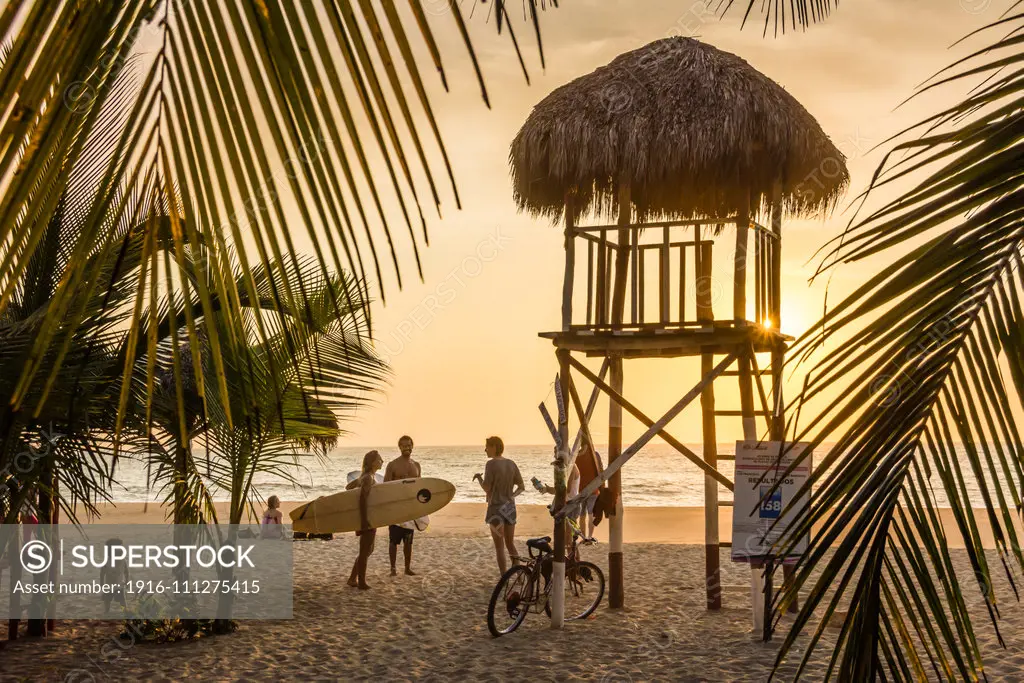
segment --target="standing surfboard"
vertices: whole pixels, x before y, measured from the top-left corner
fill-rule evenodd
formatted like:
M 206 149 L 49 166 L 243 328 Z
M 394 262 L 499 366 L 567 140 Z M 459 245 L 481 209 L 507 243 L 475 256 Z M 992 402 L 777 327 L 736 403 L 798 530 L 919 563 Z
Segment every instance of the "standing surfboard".
M 347 476 L 347 483 L 350 483 L 355 480 L 361 475 L 361 471 L 356 470 L 348 473 Z M 375 481 L 379 484 L 384 483 L 384 476 L 380 473 L 375 473 Z
M 393 481 L 373 486 L 370 491 L 367 506 L 368 520 L 371 527 L 377 528 L 411 521 L 440 510 L 454 498 L 455 486 L 447 481 L 435 478 L 415 478 Z M 309 533 L 341 533 L 359 530 L 361 526 L 359 504 L 360 490 L 353 489 L 317 499 L 290 511 L 294 531 Z

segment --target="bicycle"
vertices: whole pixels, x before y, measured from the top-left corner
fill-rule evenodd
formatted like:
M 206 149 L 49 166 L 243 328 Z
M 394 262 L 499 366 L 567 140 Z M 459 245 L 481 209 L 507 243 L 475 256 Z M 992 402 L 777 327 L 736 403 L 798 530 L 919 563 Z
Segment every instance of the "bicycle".
M 550 536 L 527 539 L 528 557 L 525 564 L 514 565 L 502 575 L 491 596 L 488 611 L 488 628 L 494 638 L 513 632 L 523 623 L 529 610 L 542 604 L 546 615 L 551 616 L 550 598 L 552 566 L 554 555 Z M 597 544 L 596 539 L 584 537 L 574 520 L 569 520 L 572 531 L 572 540 L 565 564 L 565 621 L 587 618 L 595 611 L 604 595 L 606 578 L 597 564 L 579 559 L 579 547 Z

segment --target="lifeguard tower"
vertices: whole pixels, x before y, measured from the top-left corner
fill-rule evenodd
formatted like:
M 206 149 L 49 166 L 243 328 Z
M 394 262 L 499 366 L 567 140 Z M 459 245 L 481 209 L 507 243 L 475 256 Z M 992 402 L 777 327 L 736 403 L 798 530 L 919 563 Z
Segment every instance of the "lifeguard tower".
M 572 458 L 568 416 L 573 415 L 588 440 L 595 400 L 583 405 L 576 383 L 579 377 L 610 398 L 604 478 L 617 503 L 609 522 L 610 607 L 624 606 L 622 465 L 657 435 L 704 472 L 707 608 L 720 609 L 718 487 L 734 488 L 717 466 L 735 455 L 718 452 L 718 427 L 724 418 L 740 420 L 744 440 L 782 440 L 785 431 L 781 368 L 790 337 L 782 332 L 780 284 L 783 216 L 805 216 L 830 211 L 849 183 L 844 157 L 809 113 L 789 93 L 740 58 L 693 39 L 669 38 L 617 57 L 612 63 L 557 89 L 537 105 L 512 143 L 510 155 L 515 197 L 521 210 L 564 224 L 565 268 L 561 299 L 561 329 L 539 334 L 555 345 L 562 395 L 572 402 L 557 425 L 563 449 L 555 463 L 556 508 L 568 512 L 603 482 L 595 480 L 565 507 L 565 475 Z M 654 420 L 625 397 L 624 360 L 643 358 L 670 358 L 700 357 L 700 373 L 668 412 Z M 665 430 L 670 421 L 698 397 L 701 405 L 703 449 L 699 456 Z M 561 627 L 566 525 L 556 522 L 553 626 Z M 739 382 L 739 406 L 716 405 L 716 380 Z M 648 428 L 624 450 L 622 441 L 623 409 Z M 602 358 L 601 371 L 593 372 L 578 357 Z

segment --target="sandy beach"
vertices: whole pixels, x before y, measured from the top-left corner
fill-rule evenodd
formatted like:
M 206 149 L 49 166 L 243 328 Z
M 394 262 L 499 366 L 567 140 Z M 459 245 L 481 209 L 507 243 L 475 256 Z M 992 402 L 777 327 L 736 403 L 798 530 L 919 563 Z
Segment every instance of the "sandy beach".
M 295 544 L 294 619 L 275 621 L 244 621 L 236 634 L 167 645 L 116 643 L 120 622 L 62 621 L 55 637 L 40 641 L 21 639 L 5 646 L 0 680 L 57 680 L 66 681 L 147 680 L 362 680 L 373 679 L 442 681 L 455 678 L 485 681 L 513 679 L 627 681 L 764 681 L 769 673 L 777 644 L 760 642 L 751 634 L 748 568 L 728 561 L 728 549 L 722 549 L 723 609 L 715 613 L 704 610 L 703 547 L 693 544 L 703 533 L 701 509 L 640 508 L 627 510 L 625 559 L 626 609 L 611 611 L 605 602 L 592 618 L 554 633 L 542 615 L 531 614 L 518 632 L 493 640 L 486 627 L 487 603 L 497 575 L 491 542 L 483 534 L 479 506 L 455 503 L 433 517 L 432 528 L 415 539 L 414 577 L 388 575 L 386 544 L 379 538 L 367 577 L 374 589 L 360 592 L 344 584 L 357 548 L 351 535 Z M 1008 649 L 1000 649 L 983 605 L 967 583 L 970 573 L 965 552 L 953 551 L 958 571 L 963 571 L 964 590 L 986 652 L 990 681 L 1017 680 L 1024 667 L 1024 612 L 1015 603 L 1003 606 L 1001 629 Z M 152 506 L 146 514 L 123 504 L 104 513 L 103 522 L 160 522 L 163 512 Z M 523 507 L 519 539 L 545 531 L 545 509 Z M 835 630 L 827 628 L 822 647 L 805 674 L 805 680 L 821 680 Z M 586 550 L 584 555 L 607 570 L 606 544 Z M 1004 577 L 998 577 L 1000 595 L 1012 596 Z

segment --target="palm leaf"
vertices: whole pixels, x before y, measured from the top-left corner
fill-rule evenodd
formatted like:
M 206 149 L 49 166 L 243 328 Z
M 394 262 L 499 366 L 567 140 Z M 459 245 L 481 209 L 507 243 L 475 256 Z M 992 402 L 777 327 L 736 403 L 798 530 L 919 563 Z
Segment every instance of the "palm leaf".
M 430 151 L 419 128 L 425 115 L 449 178 L 452 172 L 414 61 L 410 35 L 424 39 L 438 68 L 441 54 L 418 0 L 407 9 L 383 3 L 386 22 L 380 22 L 372 2 L 188 2 L 184 0 L 131 0 L 121 3 L 11 3 L 0 12 L 0 43 L 6 45 L 0 71 L 0 98 L 12 104 L 0 118 L 0 316 L 11 302 L 55 215 L 84 192 L 95 192 L 75 227 L 83 237 L 67 250 L 50 305 L 24 363 L 12 401 L 20 409 L 38 373 L 49 373 L 34 408 L 39 410 L 59 371 L 43 362 L 55 348 L 57 364 L 62 363 L 86 312 L 77 293 L 83 287 L 98 291 L 107 284 L 96 279 L 95 253 L 116 253 L 123 243 L 109 226 L 135 210 L 132 201 L 157 202 L 170 220 L 173 243 L 169 259 L 158 258 L 155 248 L 132 270 L 138 288 L 166 301 L 199 299 L 209 315 L 223 320 L 210 327 L 208 342 L 215 352 L 245 336 L 242 299 L 256 300 L 253 271 L 297 266 L 296 234 L 303 233 L 322 272 L 351 272 L 362 293 L 330 291 L 332 305 L 340 312 L 375 285 L 383 301 L 392 281 L 401 286 L 403 244 L 410 246 L 419 273 L 419 243 L 427 234 L 418 185 L 425 181 L 435 206 L 440 202 Z M 135 67 L 144 69 L 115 130 L 99 137 L 112 101 L 125 97 L 124 74 Z M 277 313 L 306 307 L 308 293 L 286 281 L 270 295 Z M 125 357 L 125 374 L 132 371 L 139 343 L 151 352 L 157 330 L 134 316 L 132 353 Z M 200 354 L 190 309 L 183 307 L 185 347 L 173 346 L 172 353 Z M 187 254 L 204 250 L 209 257 L 203 277 L 191 277 Z M 455 22 L 475 63 L 468 29 L 457 6 L 442 19 Z M 251 319 L 262 344 L 272 337 L 262 316 Z M 412 79 L 400 79 L 392 55 L 397 49 Z M 400 236 L 388 206 L 397 204 L 406 235 Z M 101 152 L 86 160 L 88 140 L 102 139 Z M 217 367 L 214 378 L 223 402 L 230 398 Z M 233 260 L 245 276 L 237 281 L 225 267 Z M 155 45 L 151 58 L 134 60 L 137 50 Z M 380 240 L 387 241 L 389 270 L 380 259 Z M 380 164 L 387 170 L 387 183 L 371 170 Z M 529 22 L 539 27 L 533 0 Z
M 991 45 L 956 63 L 926 87 L 948 88 L 972 79 L 985 78 L 963 101 L 903 132 L 875 175 L 868 193 L 889 185 L 901 188 L 901 196 L 853 223 L 827 254 L 823 269 L 888 255 L 890 263 L 832 309 L 797 342 L 798 361 L 821 353 L 799 402 L 818 407 L 815 418 L 795 438 L 817 444 L 836 441 L 806 486 L 816 488 L 812 501 L 779 543 L 784 550 L 815 528 L 816 534 L 776 606 L 781 609 L 806 589 L 804 604 L 778 655 L 777 666 L 790 654 L 818 609 L 825 612 L 802 659 L 801 670 L 819 643 L 827 620 L 848 604 L 828 672 L 841 680 L 980 680 L 986 678 L 976 621 L 984 614 L 999 636 L 1000 597 L 993 588 L 1000 573 L 1015 600 L 1024 565 L 1018 532 L 1024 483 L 1024 450 L 1013 416 L 1024 404 L 1024 314 L 1019 303 L 1024 287 L 1024 70 L 1020 48 L 1024 14 L 1012 14 L 985 29 L 1000 34 Z M 946 533 L 959 534 L 969 572 L 955 558 Z M 955 529 L 945 529 L 936 511 L 942 496 L 950 507 Z M 994 550 L 982 547 L 982 523 L 992 531 Z M 830 398 L 840 386 L 844 392 L 840 400 Z M 973 485 L 982 506 L 969 497 Z

